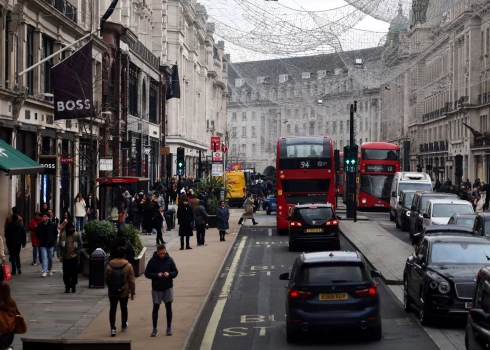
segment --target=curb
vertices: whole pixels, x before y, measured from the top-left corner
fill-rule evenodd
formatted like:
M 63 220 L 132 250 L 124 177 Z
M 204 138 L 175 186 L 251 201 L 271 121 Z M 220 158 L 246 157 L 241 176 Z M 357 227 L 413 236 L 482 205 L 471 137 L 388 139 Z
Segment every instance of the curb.
M 198 323 L 201 321 L 202 315 L 211 295 L 213 292 L 220 276 L 222 272 L 224 266 L 231 253 L 232 250 L 243 226 L 244 225 L 240 225 L 237 232 L 222 261 L 206 295 L 189 330 L 182 346 L 180 350 L 187 350 L 190 344 L 191 339 L 193 338 L 196 332 Z
M 403 283 L 403 281 L 397 280 L 390 280 L 385 278 L 384 275 L 381 275 L 381 278 L 386 285 L 402 285 Z M 340 229 L 340 232 L 346 241 L 350 243 L 356 250 L 362 253 L 362 252 L 352 241 L 348 239 L 346 235 Z M 369 264 L 372 268 L 376 269 L 376 268 L 367 257 L 363 254 L 364 257 Z

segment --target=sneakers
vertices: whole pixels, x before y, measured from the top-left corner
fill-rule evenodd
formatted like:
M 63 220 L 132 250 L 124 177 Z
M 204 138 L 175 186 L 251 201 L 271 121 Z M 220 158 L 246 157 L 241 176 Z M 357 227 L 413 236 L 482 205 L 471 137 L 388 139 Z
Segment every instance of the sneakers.
M 151 332 L 151 337 L 156 337 L 158 333 L 157 329 L 153 329 L 152 334 Z
M 76 287 L 74 287 L 76 286 L 72 287 L 71 291 L 72 289 L 72 293 L 76 293 Z
M 193 249 L 189 246 L 187 247 L 185 248 L 187 249 Z
M 36 262 L 32 262 L 31 264 L 32 266 L 36 266 L 38 264 Z
M 111 337 L 115 337 L 116 335 L 116 329 L 111 329 Z
M 70 288 L 66 288 L 65 286 L 65 293 L 70 293 Z
M 46 277 L 47 276 L 47 272 L 43 272 L 42 275 L 42 277 Z
M 205 243 L 203 244 L 201 245 L 203 246 L 207 246 L 207 244 Z
M 172 335 L 172 331 L 171 328 L 167 328 L 166 332 L 167 336 L 171 336 Z
M 181 247 L 180 250 L 184 250 L 184 247 Z
M 48 271 L 49 276 L 52 276 L 53 274 L 54 273 L 50 270 L 51 271 Z
M 127 321 L 126 324 L 122 327 L 121 331 L 124 332 L 125 332 L 129 329 L 128 328 L 129 325 Z
M 17 272 L 20 276 L 22 273 L 20 269 L 18 269 Z
M 253 225 L 258 225 L 258 223 L 256 222 L 254 222 Z

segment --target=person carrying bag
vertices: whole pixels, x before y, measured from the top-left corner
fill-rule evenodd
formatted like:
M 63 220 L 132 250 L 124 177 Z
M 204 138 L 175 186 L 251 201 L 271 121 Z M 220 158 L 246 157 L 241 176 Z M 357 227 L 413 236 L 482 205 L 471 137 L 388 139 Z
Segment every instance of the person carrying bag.
M 1 235 L 0 237 L 0 262 L 1 260 L 0 267 L 0 282 L 3 282 L 5 278 L 4 274 L 3 265 L 5 265 L 6 259 L 5 255 L 3 239 Z
M 10 347 L 13 342 L 15 334 L 24 334 L 28 330 L 22 314 L 18 311 L 17 304 L 11 296 L 11 292 L 9 284 L 5 282 L 0 282 L 0 347 L 7 349 Z

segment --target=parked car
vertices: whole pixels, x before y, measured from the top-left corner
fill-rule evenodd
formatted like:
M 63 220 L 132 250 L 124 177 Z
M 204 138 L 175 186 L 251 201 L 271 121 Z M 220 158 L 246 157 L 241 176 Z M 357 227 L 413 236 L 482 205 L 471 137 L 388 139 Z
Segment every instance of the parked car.
M 425 190 L 432 191 L 433 188 L 430 176 L 426 173 L 414 172 L 396 172 L 391 183 L 390 211 L 390 220 L 393 221 L 395 220 L 396 210 L 396 206 L 399 200 L 399 195 L 401 191 L 406 190 Z
M 473 228 L 473 229 L 475 236 L 479 236 L 488 237 L 490 238 L 490 213 L 477 213 L 475 217 Z
M 466 350 L 484 350 L 488 349 L 490 342 L 490 267 L 483 267 L 478 273 L 476 284 L 476 290 L 473 297 L 472 304 L 472 309 L 470 309 L 467 321 L 465 337 Z
M 413 197 L 416 191 L 411 191 L 407 190 L 400 192 L 399 200 L 397 204 L 395 218 L 395 223 L 396 227 L 401 229 L 403 231 L 407 231 L 409 227 L 410 221 L 410 210 Z
M 422 225 L 425 227 L 433 225 L 446 225 L 453 214 L 457 213 L 462 214 L 474 214 L 474 209 L 470 202 L 465 200 L 455 199 L 450 199 L 432 199 L 427 202 L 427 209 L 423 216 L 424 220 Z
M 475 214 L 462 214 L 456 213 L 448 220 L 448 225 L 453 225 L 462 226 L 466 227 L 473 228 L 476 216 Z
M 286 287 L 286 333 L 288 342 L 294 342 L 300 339 L 301 335 L 305 335 L 311 332 L 333 331 L 346 329 L 363 331 L 374 340 L 380 340 L 382 336 L 382 330 L 380 310 L 380 300 L 376 282 L 372 279 L 381 275 L 377 270 L 371 269 L 360 252 L 353 252 L 328 251 L 324 252 L 301 254 L 295 261 L 291 273 L 284 273 L 280 275 L 280 279 L 289 281 Z
M 339 225 L 339 221 L 340 217 L 336 215 L 334 208 L 331 204 L 326 203 L 324 204 L 305 204 L 294 206 L 289 221 L 288 229 L 289 231 L 289 251 L 295 251 L 302 245 L 309 245 L 328 244 L 330 250 L 340 250 Z
M 266 211 L 267 215 L 269 215 L 277 210 L 276 198 L 275 196 L 271 196 L 271 197 L 266 198 L 263 200 L 262 209 Z
M 423 224 L 423 214 L 425 213 L 427 201 L 431 199 L 448 198 L 452 198 L 456 199 L 457 195 L 449 193 L 442 193 L 430 191 L 417 191 L 414 196 L 411 207 L 410 216 L 410 221 L 409 234 L 411 239 L 415 233 L 421 232 Z
M 412 240 L 412 244 L 415 245 L 426 235 L 462 235 L 475 236 L 472 228 L 465 227 L 461 226 L 451 225 L 434 225 L 428 226 L 423 228 L 421 232 L 413 235 Z
M 430 324 L 436 317 L 453 318 L 467 318 L 468 311 L 472 306 L 472 300 L 475 290 L 475 283 L 478 271 L 489 263 L 490 249 L 490 241 L 479 237 L 459 236 L 428 235 L 424 237 L 415 249 L 414 253 L 407 258 L 403 276 L 404 290 L 404 308 L 408 313 L 414 308 L 418 311 L 420 320 L 423 326 Z

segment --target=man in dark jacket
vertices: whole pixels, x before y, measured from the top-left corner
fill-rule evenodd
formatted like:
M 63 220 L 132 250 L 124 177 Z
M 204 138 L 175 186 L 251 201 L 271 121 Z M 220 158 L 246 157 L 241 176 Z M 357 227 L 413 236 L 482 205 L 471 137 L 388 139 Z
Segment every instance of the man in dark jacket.
M 122 229 L 120 228 L 118 231 L 116 238 L 111 241 L 111 248 L 109 260 L 110 261 L 116 258 L 117 254 L 118 247 L 123 247 L 126 249 L 125 258 L 133 267 L 135 264 L 135 255 L 134 248 L 129 240 L 126 239 L 126 235 Z
M 156 337 L 158 333 L 157 327 L 158 319 L 158 314 L 161 302 L 163 301 L 165 305 L 166 311 L 167 325 L 166 334 L 170 336 L 172 332 L 171 328 L 172 316 L 173 288 L 173 279 L 177 277 L 178 273 L 174 260 L 168 255 L 165 245 L 159 245 L 153 256 L 148 263 L 145 272 L 145 277 L 152 280 L 152 289 L 153 309 L 152 314 L 153 326 L 152 337 Z
M 58 234 L 57 228 L 55 224 L 51 221 L 48 213 L 43 213 L 42 222 L 37 225 L 36 230 L 36 234 L 39 239 L 40 243 L 42 258 L 42 277 L 46 277 L 49 273 L 50 277 L 52 274 L 52 265 L 54 249 L 56 242 Z
M 163 209 L 165 209 L 161 206 L 157 206 L 157 212 L 154 217 L 153 220 L 153 228 L 156 230 L 157 234 L 156 239 L 156 243 L 157 247 L 159 244 L 163 244 L 167 243 L 163 240 L 163 224 L 165 220 L 164 215 Z
M 192 209 L 188 203 L 188 199 L 184 196 L 179 201 L 179 205 L 177 213 L 177 216 L 179 224 L 179 233 L 181 246 L 180 250 L 184 250 L 184 236 L 186 241 L 186 249 L 191 249 L 189 240 L 192 235 L 193 237 L 193 231 L 191 223 L 194 219 L 194 215 Z
M 63 267 L 63 279 L 65 286 L 65 293 L 69 293 L 71 288 L 72 293 L 76 293 L 76 286 L 78 282 L 78 267 L 79 257 L 83 244 L 80 233 L 75 230 L 74 222 L 68 222 L 60 235 L 57 247 L 57 255 L 59 260 L 62 261 Z
M 208 215 L 204 207 L 203 206 L 203 201 L 200 201 L 198 206 L 196 206 L 194 214 L 195 216 L 195 224 L 197 235 L 197 245 L 200 246 L 206 246 L 205 239 L 205 232 L 208 226 Z
M 20 255 L 21 247 L 25 247 L 26 243 L 26 233 L 24 228 L 18 220 L 18 214 L 12 214 L 11 221 L 8 225 L 5 231 L 6 244 L 8 248 L 9 252 L 9 259 L 11 263 L 12 267 L 11 271 L 12 275 L 21 274 L 21 266 Z

